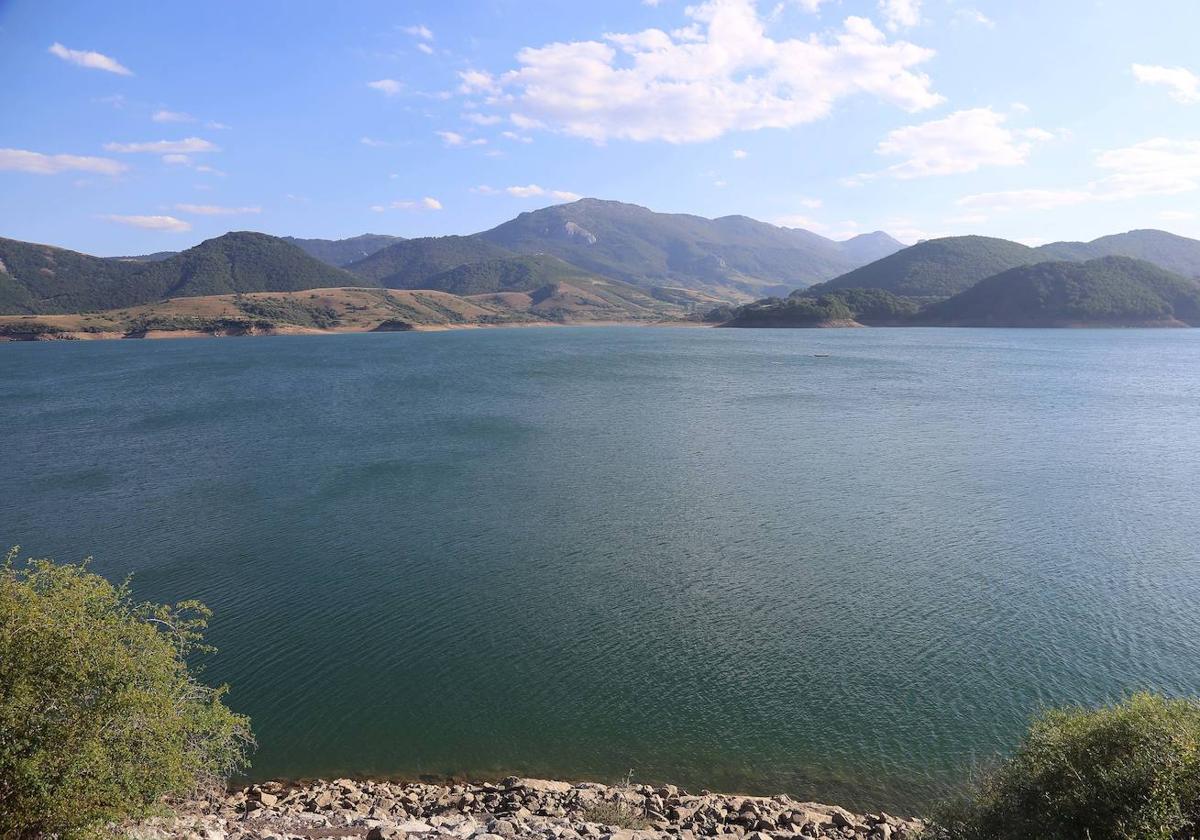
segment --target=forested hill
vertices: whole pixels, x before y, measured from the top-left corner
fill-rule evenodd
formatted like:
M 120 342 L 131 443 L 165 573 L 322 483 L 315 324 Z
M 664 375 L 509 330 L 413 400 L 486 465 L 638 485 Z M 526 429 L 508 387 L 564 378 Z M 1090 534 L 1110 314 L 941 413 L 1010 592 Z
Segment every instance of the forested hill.
M 355 276 L 319 261 L 279 238 L 253 232 L 230 232 L 160 261 L 146 262 L 105 259 L 45 245 L 0 238 L 0 313 L 65 313 L 133 306 L 167 298 L 263 291 L 292 291 L 314 288 L 363 285 Z
M 1186 278 L 1145 261 L 1124 257 L 1106 257 L 1084 262 L 1053 261 L 1015 268 L 988 278 L 956 296 L 928 307 L 918 318 L 919 322 L 940 325 L 1042 327 L 1097 325 L 1115 326 L 1200 325 L 1200 281 Z
M 927 299 L 948 297 L 963 291 L 983 279 L 1010 268 L 1038 261 L 1037 251 L 1022 244 L 1001 239 L 978 236 L 961 236 L 924 241 L 812 288 L 809 292 L 820 293 L 851 288 L 877 288 L 902 296 Z

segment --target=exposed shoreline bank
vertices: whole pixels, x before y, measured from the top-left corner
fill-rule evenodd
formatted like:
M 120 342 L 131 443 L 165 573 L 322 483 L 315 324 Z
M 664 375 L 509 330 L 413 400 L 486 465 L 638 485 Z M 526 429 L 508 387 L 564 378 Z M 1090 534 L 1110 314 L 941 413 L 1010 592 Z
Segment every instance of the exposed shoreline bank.
M 262 337 L 287 335 L 320 336 L 390 332 L 442 332 L 460 330 L 479 330 L 546 327 L 566 328 L 623 326 L 630 327 L 710 327 L 715 325 L 699 322 L 677 321 L 629 321 L 531 321 L 500 323 L 415 324 L 400 328 L 377 327 L 368 329 L 348 328 L 325 329 L 285 325 L 234 331 L 223 330 L 209 331 L 185 329 L 175 330 L 150 330 L 131 333 L 116 331 L 88 331 L 66 330 L 55 332 L 32 331 L 23 333 L 0 334 L 0 343 L 17 342 L 95 341 L 102 340 L 145 340 Z
M 785 840 L 789 838 L 833 838 L 865 840 L 915 840 L 925 825 L 922 820 L 879 813 L 856 814 L 837 806 L 794 800 L 787 796 L 761 797 L 701 792 L 693 794 L 671 785 L 608 785 L 510 777 L 499 782 L 435 784 L 342 779 L 304 782 L 273 781 L 253 785 L 183 807 L 178 817 L 148 820 L 133 828 L 129 836 L 144 840 L 199 837 L 208 840 L 363 838 L 367 840 L 569 840 L 695 840 L 706 837 L 745 838 L 749 840 Z

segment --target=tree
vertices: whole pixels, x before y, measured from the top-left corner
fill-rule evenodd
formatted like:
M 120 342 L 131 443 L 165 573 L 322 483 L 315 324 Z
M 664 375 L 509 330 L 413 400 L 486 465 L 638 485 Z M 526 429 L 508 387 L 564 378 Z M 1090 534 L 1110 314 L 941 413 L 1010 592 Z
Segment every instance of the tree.
M 88 569 L 86 564 L 57 564 L 49 559 L 30 559 L 19 565 L 13 548 L 0 568 L 0 837 L 13 840 L 55 835 L 67 839 L 98 835 L 107 824 L 158 812 L 166 800 L 192 795 L 246 766 L 252 742 L 248 719 L 229 710 L 222 701 L 227 687 L 210 688 L 198 681 L 188 655 L 211 650 L 201 642 L 211 612 L 196 600 L 170 606 L 134 602 L 128 580 L 118 587 Z
M 939 837 L 949 840 L 1082 840 L 1191 840 L 1200 830 L 1200 702 L 1138 693 L 1119 703 L 1094 710 L 1073 707 L 1046 711 L 1036 719 L 1014 755 L 981 780 L 962 801 L 946 808 L 936 821 Z

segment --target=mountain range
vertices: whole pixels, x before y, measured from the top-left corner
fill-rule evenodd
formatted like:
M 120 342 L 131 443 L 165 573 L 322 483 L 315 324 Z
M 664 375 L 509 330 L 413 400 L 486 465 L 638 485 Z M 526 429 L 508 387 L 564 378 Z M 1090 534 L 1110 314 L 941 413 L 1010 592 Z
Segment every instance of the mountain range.
M 912 323 L 921 318 L 950 320 L 949 309 L 933 307 L 978 286 L 993 291 L 1016 278 L 1010 270 L 1052 262 L 1063 265 L 1041 277 L 1063 277 L 1051 283 L 1094 284 L 1091 293 L 1116 301 L 1112 283 L 1132 284 L 1131 274 L 1099 261 L 1112 256 L 1138 260 L 1178 278 L 1200 277 L 1200 242 L 1160 231 L 1138 230 L 1086 242 L 1061 242 L 1035 247 L 983 236 L 947 237 L 905 247 L 881 231 L 838 242 L 804 230 L 775 226 L 737 215 L 711 219 L 681 214 L 664 214 L 621 202 L 585 199 L 523 214 L 492 229 L 474 235 L 412 238 L 370 234 L 339 240 L 282 238 L 254 232 L 232 232 L 178 253 L 164 252 L 137 257 L 101 258 L 44 245 L 0 238 L 0 314 L 47 315 L 126 309 L 183 298 L 355 288 L 441 292 L 497 307 L 501 317 L 614 319 L 685 318 L 711 311 L 709 319 L 786 325 L 830 322 Z M 1001 305 L 995 293 L 961 302 L 961 306 Z M 1174 310 L 1181 298 L 1168 296 L 1173 320 L 1191 323 Z M 960 320 L 988 321 L 975 310 L 963 310 Z M 1165 280 L 1151 285 L 1162 298 Z

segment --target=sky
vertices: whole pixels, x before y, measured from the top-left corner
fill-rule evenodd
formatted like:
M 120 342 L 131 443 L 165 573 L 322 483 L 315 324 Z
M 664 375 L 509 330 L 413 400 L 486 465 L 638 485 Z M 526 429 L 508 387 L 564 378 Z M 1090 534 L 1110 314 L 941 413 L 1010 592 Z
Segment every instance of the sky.
M 1194 47 L 1200 12 L 1198 0 L 881 0 L 367 0 L 339 3 L 298 0 L 211 0 L 207 2 L 0 0 L 0 235 L 108 256 L 179 249 L 234 229 L 329 239 L 371 232 L 413 236 L 476 232 L 533 209 L 587 196 L 712 217 L 739 214 L 840 239 L 881 228 L 905 242 L 945 235 L 986 234 L 1035 244 L 1153 227 L 1200 238 L 1200 60 Z

